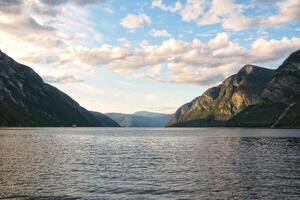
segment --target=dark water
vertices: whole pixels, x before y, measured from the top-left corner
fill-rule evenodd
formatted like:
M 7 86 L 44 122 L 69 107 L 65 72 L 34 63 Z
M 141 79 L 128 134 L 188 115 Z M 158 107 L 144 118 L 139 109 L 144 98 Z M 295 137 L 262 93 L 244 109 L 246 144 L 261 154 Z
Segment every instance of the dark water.
M 300 199 L 300 130 L 232 129 L 98 129 L 56 129 L 50 128 L 48 129 L 0 129 L 0 199 Z

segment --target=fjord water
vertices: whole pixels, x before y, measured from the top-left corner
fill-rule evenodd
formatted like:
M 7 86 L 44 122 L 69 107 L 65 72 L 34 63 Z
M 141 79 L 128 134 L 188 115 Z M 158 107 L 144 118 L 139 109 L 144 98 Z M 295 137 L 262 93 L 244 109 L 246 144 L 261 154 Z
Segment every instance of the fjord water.
M 0 199 L 229 199 L 300 199 L 300 130 L 244 129 L 231 129 L 215 128 L 181 129 L 170 128 L 165 129 L 119 128 L 36 128 L 32 129 L 0 129 Z

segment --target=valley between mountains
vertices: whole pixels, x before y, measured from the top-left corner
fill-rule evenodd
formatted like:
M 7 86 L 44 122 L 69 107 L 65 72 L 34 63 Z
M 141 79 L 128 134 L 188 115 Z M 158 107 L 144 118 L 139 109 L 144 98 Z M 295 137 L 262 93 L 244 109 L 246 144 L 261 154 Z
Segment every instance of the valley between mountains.
M 0 51 L 0 126 L 54 127 L 69 126 L 92 127 L 184 127 L 257 127 L 280 128 L 300 128 L 300 49 L 290 55 L 278 68 L 274 70 L 252 65 L 246 65 L 239 70 L 239 72 L 227 78 L 219 85 L 208 89 L 200 96 L 178 108 L 174 114 L 170 115 L 169 114 L 146 112 L 137 112 L 132 114 L 114 113 L 108 113 L 104 114 L 87 110 L 81 106 L 73 99 L 69 96 L 56 88 L 44 82 L 40 76 L 29 67 L 17 62 L 4 53 Z

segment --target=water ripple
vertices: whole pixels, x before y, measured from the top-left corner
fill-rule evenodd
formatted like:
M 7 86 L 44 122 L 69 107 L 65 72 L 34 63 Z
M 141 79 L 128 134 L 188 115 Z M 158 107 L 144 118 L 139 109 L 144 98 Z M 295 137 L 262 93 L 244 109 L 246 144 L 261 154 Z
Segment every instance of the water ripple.
M 0 129 L 0 199 L 64 199 L 68 200 L 79 199 L 240 199 L 300 199 L 300 135 L 298 130 L 240 129 L 79 129 L 52 129 Z

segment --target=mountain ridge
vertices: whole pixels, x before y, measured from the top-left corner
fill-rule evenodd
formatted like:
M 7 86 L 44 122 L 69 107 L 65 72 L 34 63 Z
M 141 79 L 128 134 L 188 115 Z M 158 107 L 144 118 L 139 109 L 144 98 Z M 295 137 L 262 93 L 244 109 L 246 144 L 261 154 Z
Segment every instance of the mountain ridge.
M 112 118 L 115 121 L 120 125 L 124 127 L 164 127 L 169 120 L 171 116 L 170 114 L 157 113 L 153 112 L 143 111 L 139 111 L 131 114 L 117 113 L 105 113 L 108 117 Z
M 0 52 L 0 111 L 1 115 L 0 120 L 0 126 L 52 126 L 91 126 L 95 127 L 102 126 L 96 118 L 91 113 L 81 106 L 69 96 L 53 86 L 46 83 L 43 80 L 34 70 L 27 66 L 17 62 L 3 52 Z
M 275 72 L 273 77 L 264 90 L 262 96 L 263 101 L 261 103 L 247 108 L 240 113 L 239 113 L 227 122 L 228 126 L 266 127 L 279 128 L 300 128 L 300 49 L 291 54 L 278 68 Z
M 274 70 L 264 68 L 253 65 L 246 65 L 240 69 L 237 73 L 228 77 L 220 84 L 206 90 L 201 96 L 197 97 L 192 101 L 180 107 L 175 113 L 167 126 L 180 126 L 177 124 L 182 124 L 186 122 L 190 122 L 194 120 L 209 120 L 209 124 L 216 126 L 222 126 L 224 122 L 249 105 L 253 104 L 258 101 L 263 89 L 271 78 Z
M 297 50 L 288 57 L 276 70 L 272 70 L 252 65 L 246 65 L 240 69 L 238 73 L 231 76 L 224 80 L 222 84 L 208 89 L 200 96 L 179 108 L 173 116 L 167 126 L 186 127 L 228 126 L 233 127 L 267 127 L 300 128 L 300 50 Z M 216 108 L 216 112 L 208 112 L 210 115 L 203 113 L 211 108 Z M 227 91 L 227 94 L 220 99 L 220 90 Z M 222 109 L 231 111 L 227 115 L 222 115 Z M 242 94 L 236 96 L 238 88 L 242 90 Z M 238 109 L 237 104 L 243 105 Z M 190 113 L 194 114 L 192 118 Z M 265 73 L 267 69 L 268 73 Z

